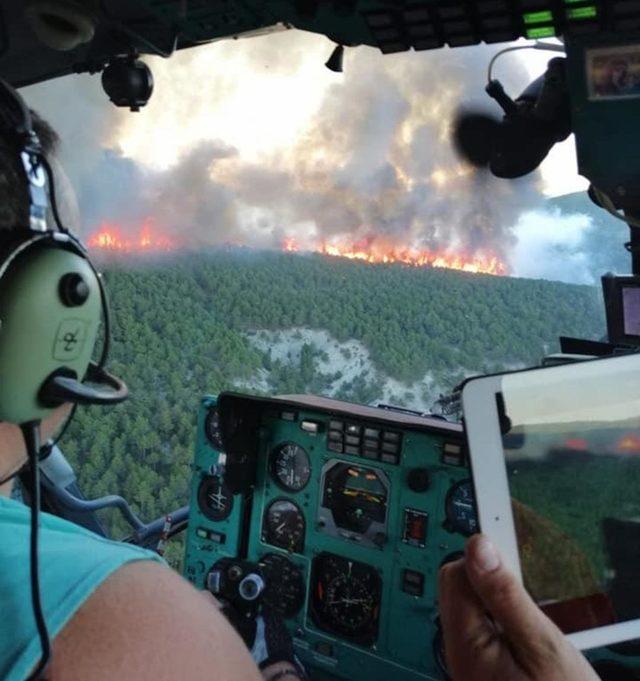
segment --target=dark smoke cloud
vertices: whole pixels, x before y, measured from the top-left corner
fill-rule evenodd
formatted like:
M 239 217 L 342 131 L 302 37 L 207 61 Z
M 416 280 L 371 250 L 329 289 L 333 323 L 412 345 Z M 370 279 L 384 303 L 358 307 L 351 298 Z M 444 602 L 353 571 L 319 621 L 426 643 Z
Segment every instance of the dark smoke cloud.
M 486 63 L 495 49 L 481 47 L 383 57 L 372 49 L 360 48 L 349 53 L 342 81 L 329 88 L 310 127 L 291 148 L 279 151 L 263 163 L 249 162 L 223 141 L 200 143 L 164 171 L 153 171 L 120 154 L 116 144 L 127 113 L 116 110 L 107 102 L 96 78 L 75 77 L 29 89 L 30 102 L 57 126 L 66 142 L 62 156 L 80 193 L 80 204 L 87 230 L 91 231 L 104 219 L 134 226 L 148 216 L 187 245 L 238 243 L 260 246 L 278 246 L 285 236 L 299 236 L 300 242 L 339 239 L 353 244 L 379 235 L 398 245 L 426 248 L 453 248 L 471 252 L 488 249 L 506 258 L 514 239 L 512 229 L 522 211 L 541 204 L 537 173 L 517 182 L 502 182 L 483 172 L 470 170 L 456 158 L 449 142 L 449 124 L 460 102 L 479 103 L 486 76 Z M 293 33 L 283 38 L 266 37 L 247 44 L 247 63 L 288 73 L 296 59 L 285 58 L 287 40 L 299 60 L 304 58 L 307 35 Z M 527 74 L 514 59 L 501 68 L 505 85 L 516 92 L 528 82 Z M 172 77 L 190 80 L 189 58 L 180 58 Z M 234 88 L 228 73 L 215 82 L 217 97 Z M 172 72 L 170 63 L 161 69 L 164 78 Z M 184 103 L 186 117 L 175 125 L 187 124 L 188 101 Z M 192 79 L 194 91 L 200 85 Z

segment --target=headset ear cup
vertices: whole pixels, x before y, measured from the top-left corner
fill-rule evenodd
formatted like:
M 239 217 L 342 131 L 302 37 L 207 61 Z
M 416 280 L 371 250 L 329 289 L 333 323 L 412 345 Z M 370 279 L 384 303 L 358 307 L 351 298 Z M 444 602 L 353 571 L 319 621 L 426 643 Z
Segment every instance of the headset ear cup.
M 44 418 L 51 413 L 53 407 L 43 404 L 39 398 L 40 391 L 47 378 L 55 372 L 64 371 L 82 379 L 87 371 L 99 330 L 102 309 L 99 283 L 93 269 L 85 257 L 74 249 L 70 250 L 48 240 L 48 246 L 38 243 L 20 254 L 12 263 L 2 278 L 0 289 L 0 420 L 19 424 Z M 77 283 L 69 294 L 70 278 Z

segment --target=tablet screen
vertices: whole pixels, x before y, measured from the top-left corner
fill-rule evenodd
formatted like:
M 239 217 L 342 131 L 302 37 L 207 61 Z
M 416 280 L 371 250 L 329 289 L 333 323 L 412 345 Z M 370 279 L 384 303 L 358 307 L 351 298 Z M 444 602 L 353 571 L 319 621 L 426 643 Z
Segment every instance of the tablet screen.
M 521 565 L 526 587 L 543 609 L 567 633 L 640 618 L 640 357 L 629 363 L 600 361 L 565 367 L 506 375 L 502 381 L 502 392 L 496 396 Z M 607 364 L 618 367 L 613 371 L 602 370 Z

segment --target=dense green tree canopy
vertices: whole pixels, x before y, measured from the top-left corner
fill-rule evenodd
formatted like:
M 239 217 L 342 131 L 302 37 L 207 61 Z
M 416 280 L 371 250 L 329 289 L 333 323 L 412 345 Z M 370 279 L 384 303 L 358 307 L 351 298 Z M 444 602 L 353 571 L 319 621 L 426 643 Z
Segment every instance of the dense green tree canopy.
M 126 379 L 132 393 L 129 401 L 113 409 L 80 409 L 61 446 L 78 471 L 83 491 L 90 496 L 119 492 L 129 499 L 144 518 L 149 520 L 187 501 L 197 407 L 202 395 L 228 389 L 267 368 L 273 392 L 323 392 L 332 377 L 317 374 L 314 367 L 322 348 L 305 347 L 295 362 L 287 364 L 257 350 L 246 333 L 254 329 L 323 328 L 339 340 L 357 339 L 368 349 L 376 370 L 410 384 L 430 370 L 444 384 L 459 375 L 461 369 L 480 371 L 508 366 L 538 363 L 542 355 L 558 350 L 557 337 L 562 334 L 596 338 L 605 331 L 598 292 L 592 288 L 540 281 L 467 274 L 454 271 L 370 264 L 317 256 L 231 251 L 135 265 L 124 263 L 111 265 L 106 275 L 114 317 L 111 369 Z M 339 397 L 367 402 L 377 398 L 379 378 L 365 371 L 341 387 Z M 119 521 L 110 526 L 117 534 L 125 531 Z M 345 366 L 350 358 L 345 350 Z

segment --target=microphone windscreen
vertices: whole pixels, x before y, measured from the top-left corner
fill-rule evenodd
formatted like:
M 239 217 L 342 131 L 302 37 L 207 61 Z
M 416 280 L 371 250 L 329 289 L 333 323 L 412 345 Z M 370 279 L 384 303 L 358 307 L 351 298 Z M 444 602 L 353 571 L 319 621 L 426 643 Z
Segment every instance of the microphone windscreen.
M 453 123 L 452 141 L 456 150 L 461 157 L 476 167 L 486 167 L 490 162 L 494 145 L 495 136 L 500 124 L 498 119 L 486 113 L 469 111 L 459 111 Z

